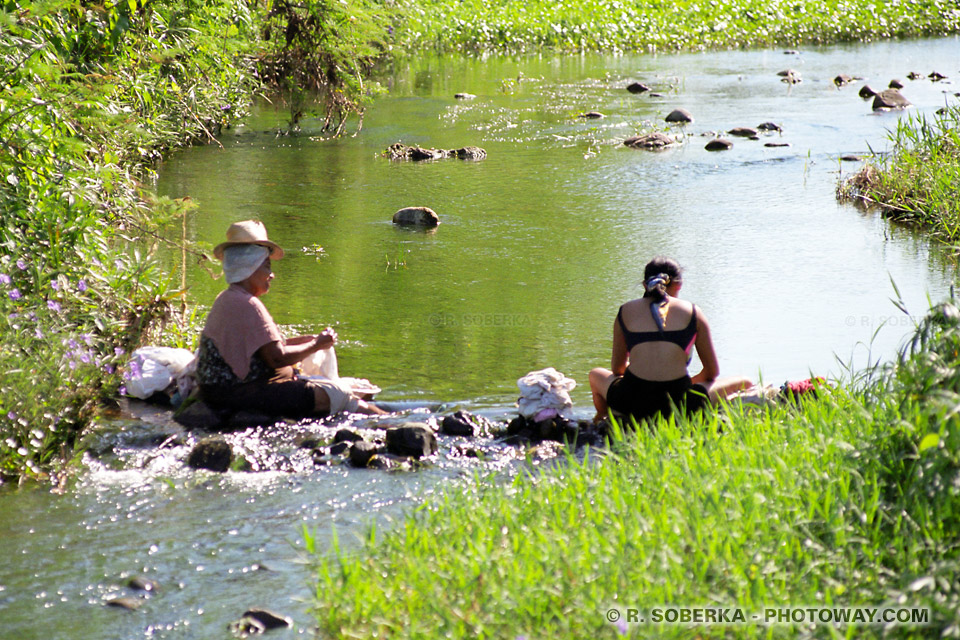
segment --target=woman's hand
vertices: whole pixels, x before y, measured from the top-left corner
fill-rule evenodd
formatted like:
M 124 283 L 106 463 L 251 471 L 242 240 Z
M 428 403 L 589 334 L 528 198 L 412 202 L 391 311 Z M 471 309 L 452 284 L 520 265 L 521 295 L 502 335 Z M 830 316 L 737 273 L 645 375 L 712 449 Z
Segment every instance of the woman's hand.
M 328 326 L 326 329 L 315 337 L 314 344 L 317 350 L 327 349 L 333 347 L 337 342 L 338 337 L 336 331 Z

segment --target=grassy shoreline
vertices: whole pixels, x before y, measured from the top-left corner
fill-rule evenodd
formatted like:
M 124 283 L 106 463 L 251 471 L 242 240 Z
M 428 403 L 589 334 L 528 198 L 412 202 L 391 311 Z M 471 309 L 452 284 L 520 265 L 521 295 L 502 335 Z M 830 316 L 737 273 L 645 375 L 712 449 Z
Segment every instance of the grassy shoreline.
M 414 51 L 424 48 L 441 51 L 480 52 L 494 50 L 517 52 L 550 48 L 562 51 L 641 51 L 654 52 L 764 46 L 796 46 L 840 42 L 868 42 L 873 40 L 955 34 L 960 32 L 960 10 L 951 0 L 923 0 L 907 3 L 798 0 L 789 3 L 767 2 L 759 0 L 679 0 L 672 2 L 641 0 L 609 0 L 598 2 L 579 0 L 525 2 L 518 0 L 403 0 L 400 5 L 406 21 L 396 26 L 396 41 L 403 50 Z
M 899 221 L 917 224 L 945 243 L 956 245 L 960 240 L 960 105 L 942 108 L 934 117 L 915 116 L 899 122 L 897 128 L 889 134 L 894 148 L 889 156 L 871 158 L 859 172 L 839 186 L 838 194 L 841 198 L 858 200 L 870 205 L 877 205 L 885 215 Z
M 520 475 L 509 487 L 490 486 L 479 479 L 464 491 L 447 492 L 414 512 L 399 527 L 378 538 L 373 533 L 358 551 L 349 554 L 312 548 L 317 576 L 314 611 L 321 636 L 415 638 L 440 637 L 532 638 L 705 637 L 933 637 L 959 632 L 960 576 L 955 540 L 960 532 L 958 489 L 960 422 L 955 408 L 960 397 L 960 311 L 951 303 L 933 311 L 896 363 L 856 389 L 839 388 L 819 399 L 757 412 L 733 409 L 692 421 L 665 422 L 618 440 L 609 450 Z M 659 606 L 732 607 L 758 613 L 769 607 L 917 607 L 929 609 L 929 624 L 896 626 L 730 625 L 614 625 L 604 616 L 611 607 L 649 609 Z

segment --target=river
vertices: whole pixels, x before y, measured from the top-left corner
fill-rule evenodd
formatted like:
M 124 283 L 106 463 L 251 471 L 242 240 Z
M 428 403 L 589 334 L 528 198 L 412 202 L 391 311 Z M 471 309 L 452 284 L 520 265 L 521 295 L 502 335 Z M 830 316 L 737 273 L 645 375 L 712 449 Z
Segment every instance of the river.
M 668 55 L 588 55 L 468 58 L 424 56 L 400 63 L 380 80 L 386 91 L 372 102 L 359 135 L 325 141 L 317 117 L 305 116 L 298 135 L 277 135 L 289 113 L 261 103 L 241 127 L 223 132 L 220 145 L 199 146 L 174 154 L 159 168 L 158 194 L 193 199 L 198 205 L 187 221 L 187 235 L 214 246 L 232 221 L 258 217 L 287 252 L 264 303 L 290 333 L 337 327 L 341 374 L 366 377 L 384 389 L 380 397 L 425 420 L 461 407 L 497 419 L 510 418 L 520 375 L 551 365 L 579 382 L 573 396 L 578 417 L 592 416 L 586 371 L 609 362 L 612 322 L 620 303 L 638 295 L 643 264 L 656 254 L 672 256 L 686 267 L 683 293 L 709 318 L 723 374 L 756 376 L 775 384 L 813 374 L 835 376 L 891 356 L 930 302 L 946 297 L 955 272 L 952 254 L 917 232 L 835 199 L 837 181 L 860 167 L 840 156 L 888 150 L 886 133 L 904 113 L 876 114 L 856 95 L 863 81 L 838 89 L 831 80 L 840 73 L 864 77 L 877 90 L 899 77 L 915 112 L 931 116 L 960 90 L 959 83 L 906 80 L 910 71 L 959 77 L 957 37 L 944 39 L 808 48 L 788 54 L 779 49 Z M 158 443 L 179 431 L 163 415 L 133 406 L 134 415 L 104 420 L 78 479 L 63 496 L 37 488 L 0 491 L 0 638 L 227 638 L 226 626 L 250 606 L 267 606 L 294 617 L 295 628 L 270 634 L 278 638 L 310 635 L 308 572 L 300 562 L 301 527 L 317 528 L 320 547 L 329 544 L 334 523 L 342 545 L 351 548 L 373 520 L 383 529 L 420 500 L 478 473 L 511 474 L 530 462 L 490 443 L 487 463 L 451 456 L 459 442 L 441 438 L 442 457 L 430 469 L 398 474 L 315 466 L 285 432 L 273 431 L 237 435 L 263 471 L 214 475 L 185 469 L 186 442 L 159 449 Z M 659 153 L 625 148 L 623 139 L 656 126 L 677 106 L 694 114 L 680 146 Z M 395 142 L 445 148 L 479 145 L 488 153 L 482 161 L 392 162 L 381 153 Z M 731 151 L 707 152 L 703 133 L 771 121 L 784 130 L 756 141 L 736 138 Z M 131 575 L 153 578 L 161 587 L 135 612 L 102 606 L 110 597 L 136 595 L 124 584 Z M 443 222 L 434 232 L 403 229 L 390 223 L 394 211 L 405 206 L 430 206 Z M 186 271 L 192 301 L 208 306 L 224 285 L 194 263 Z M 632 81 L 646 82 L 659 96 L 629 94 L 624 88 Z M 299 425 L 296 436 L 331 434 L 329 425 Z M 786 85 L 776 73 L 791 67 L 804 82 Z M 894 284 L 912 316 L 897 311 Z M 163 258 L 173 273 L 181 267 L 178 254 Z M 586 111 L 602 111 L 604 119 L 577 118 Z M 458 91 L 477 95 L 472 100 L 455 100 Z

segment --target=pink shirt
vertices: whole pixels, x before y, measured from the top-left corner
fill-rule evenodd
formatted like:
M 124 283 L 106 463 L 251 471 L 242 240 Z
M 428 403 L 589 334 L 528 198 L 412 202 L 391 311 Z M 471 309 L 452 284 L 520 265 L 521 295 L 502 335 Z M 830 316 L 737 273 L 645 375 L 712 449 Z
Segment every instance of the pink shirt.
M 247 376 L 250 368 L 250 359 L 261 346 L 275 341 L 284 342 L 283 336 L 262 302 L 238 284 L 232 284 L 217 297 L 208 315 L 203 334 L 212 340 L 220 354 L 241 381 Z

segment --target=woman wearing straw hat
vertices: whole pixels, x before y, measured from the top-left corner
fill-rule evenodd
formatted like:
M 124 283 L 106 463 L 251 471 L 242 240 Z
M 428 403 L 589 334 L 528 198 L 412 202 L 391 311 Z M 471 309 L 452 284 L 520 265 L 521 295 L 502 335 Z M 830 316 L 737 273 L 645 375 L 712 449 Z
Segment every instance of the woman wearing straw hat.
M 268 291 L 273 277 L 271 261 L 283 258 L 284 251 L 268 238 L 264 225 L 260 221 L 248 220 L 232 224 L 227 231 L 227 240 L 214 248 L 214 255 L 221 260 L 228 287 L 215 300 L 201 335 L 196 375 L 204 400 L 214 408 L 253 411 L 269 415 L 281 415 L 296 418 L 347 411 L 371 414 L 385 413 L 377 407 L 355 396 L 347 386 L 337 381 L 298 378 L 293 366 L 318 351 L 333 347 L 337 341 L 336 332 L 329 327 L 320 334 L 285 338 L 259 298 Z

